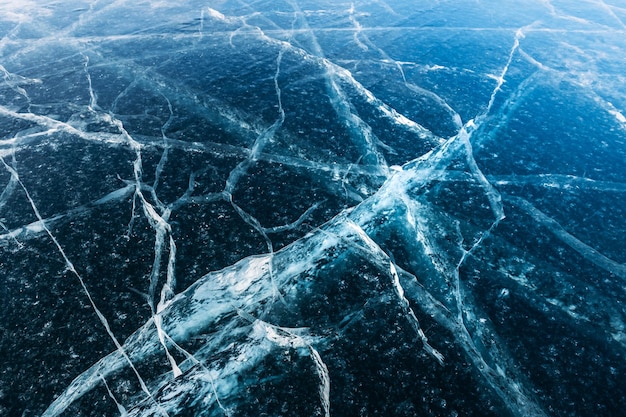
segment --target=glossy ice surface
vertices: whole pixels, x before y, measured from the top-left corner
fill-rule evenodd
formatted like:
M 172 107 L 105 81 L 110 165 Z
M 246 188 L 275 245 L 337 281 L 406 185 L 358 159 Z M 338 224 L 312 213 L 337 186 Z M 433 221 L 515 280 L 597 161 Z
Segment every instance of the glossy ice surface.
M 0 2 L 0 415 L 12 416 L 626 416 L 626 58 L 626 3 L 622 0 L 598 1 L 281 1 L 8 1 Z

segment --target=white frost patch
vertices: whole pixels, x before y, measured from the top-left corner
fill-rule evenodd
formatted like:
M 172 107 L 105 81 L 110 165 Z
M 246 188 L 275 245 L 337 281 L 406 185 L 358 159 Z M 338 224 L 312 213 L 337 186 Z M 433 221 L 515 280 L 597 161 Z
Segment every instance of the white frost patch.
M 575 311 L 577 307 L 576 305 L 567 305 L 560 300 L 554 298 L 550 298 L 545 300 L 555 306 L 559 308 L 564 312 L 574 319 L 583 320 L 589 320 L 588 318 L 580 314 Z
M 317 372 L 320 379 L 320 384 L 319 388 L 320 398 L 324 411 L 326 417 L 330 417 L 330 378 L 327 366 L 323 361 L 317 350 L 310 346 L 309 347 L 310 353 L 315 363 Z
M 227 20 L 225 16 L 225 15 L 214 9 L 209 7 L 208 10 L 209 16 L 219 20 L 225 21 Z
M 255 258 L 250 258 L 248 262 L 247 268 L 243 270 L 240 274 L 237 274 L 237 281 L 232 288 L 237 292 L 242 292 L 248 289 L 252 284 L 256 280 L 261 276 L 263 276 L 269 269 L 270 257 L 259 257 Z
M 626 334 L 622 333 L 624 332 L 621 332 L 617 333 L 612 333 L 611 335 L 614 340 L 620 343 L 625 344 L 626 344 Z
M 621 112 L 616 109 L 611 109 L 613 110 L 609 110 L 609 113 L 613 115 L 620 123 L 622 123 L 626 124 L 626 118 Z
M 392 275 L 394 281 L 394 285 L 398 294 L 401 299 L 404 299 L 404 290 L 399 281 L 399 277 L 396 270 L 395 266 L 391 261 L 390 263 L 390 271 Z
M 29 224 L 26 228 L 27 231 L 32 233 L 37 234 L 41 233 L 45 231 L 45 225 L 43 220 L 39 220 L 39 221 Z
M 611 318 L 611 329 L 615 331 L 611 333 L 612 338 L 619 343 L 626 344 L 626 326 L 619 318 L 615 316 Z
M 231 268 L 215 273 L 216 276 L 213 282 L 209 282 L 197 288 L 193 295 L 194 299 L 200 301 L 207 299 L 215 298 L 220 292 L 229 291 L 233 293 L 241 293 L 249 289 L 253 284 L 264 276 L 268 272 L 270 258 L 267 256 L 258 256 L 245 259 L 236 265 L 236 268 Z
M 165 351 L 167 357 L 170 363 L 174 377 L 175 378 L 179 377 L 182 373 L 174 358 L 170 353 L 165 342 L 165 333 L 162 327 L 162 317 L 158 314 L 153 316 L 153 318 L 157 332 L 159 340 Z
M 282 347 L 303 348 L 307 346 L 307 344 L 304 339 L 295 335 L 291 334 L 286 331 L 281 331 L 281 329 L 259 320 L 257 320 L 254 325 L 254 333 L 255 337 L 260 338 L 263 336 L 268 340 Z
M 457 113 L 456 112 L 453 116 L 453 119 L 456 126 L 461 126 L 463 125 L 462 120 L 459 114 Z

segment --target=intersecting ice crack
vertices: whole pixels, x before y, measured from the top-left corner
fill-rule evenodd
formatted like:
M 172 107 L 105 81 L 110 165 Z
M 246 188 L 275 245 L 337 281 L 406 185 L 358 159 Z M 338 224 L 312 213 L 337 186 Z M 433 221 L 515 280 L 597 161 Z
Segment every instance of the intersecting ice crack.
M 19 178 L 17 171 L 6 163 L 4 158 L 0 157 L 0 161 L 20 185 L 27 197 L 33 211 L 41 224 L 42 227 L 53 242 L 62 257 L 68 271 L 78 278 L 80 285 L 88 299 L 93 309 L 115 345 L 117 349 L 132 369 L 136 376 L 145 394 L 156 404 L 143 379 L 126 353 L 123 347 L 111 330 L 107 320 L 96 305 L 83 279 L 65 253 L 58 241 L 46 225 L 28 191 Z M 160 414 L 167 416 L 167 413 L 157 407 Z
M 148 189 L 157 205 L 156 208 L 148 202 L 143 193 L 141 145 L 132 138 L 121 122 L 109 113 L 109 120 L 118 127 L 136 154 L 134 165 L 135 185 L 134 202 L 139 199 L 145 215 L 156 232 L 154 261 L 150 278 L 149 303 L 153 312 L 153 322 L 157 330 L 158 339 L 164 348 L 172 366 L 174 377 L 181 375 L 181 371 L 166 346 L 165 339 L 172 339 L 163 329 L 160 313 L 167 307 L 168 293 L 172 293 L 174 284 L 173 267 L 175 260 L 176 248 L 168 221 L 172 209 L 160 203 L 157 193 L 161 171 L 167 161 L 168 147 L 166 132 L 174 116 L 171 103 L 167 100 L 170 116 L 161 129 L 163 141 L 163 153 L 156 168 L 154 184 Z M 327 69 L 326 73 L 328 90 L 331 95 L 331 103 L 340 117 L 348 122 L 357 144 L 362 147 L 364 156 L 374 156 L 374 166 L 386 168 L 385 160 L 375 148 L 370 128 L 350 109 L 351 105 L 335 79 L 339 71 L 327 62 L 312 30 L 309 30 L 315 54 L 321 58 Z M 276 72 L 274 80 L 279 108 L 279 119 L 270 127 L 259 135 L 251 149 L 248 157 L 233 170 L 227 180 L 223 194 L 243 219 L 263 235 L 267 243 L 269 254 L 274 254 L 271 241 L 258 221 L 243 210 L 232 200 L 232 193 L 239 179 L 257 159 L 265 146 L 285 120 L 278 81 L 281 60 L 284 49 L 284 45 L 278 55 Z M 398 296 L 406 308 L 425 349 L 442 363 L 444 357 L 429 345 L 427 339 L 408 304 L 392 263 L 391 270 Z M 160 302 L 156 306 L 155 295 L 165 236 L 169 237 L 169 255 L 167 280 L 163 287 Z M 465 141 L 468 159 L 473 172 L 481 177 L 484 187 L 490 187 L 473 161 L 466 127 L 462 127 L 460 134 L 450 141 Z M 93 90 L 88 68 L 89 58 L 85 58 L 85 71 L 88 79 L 90 102 L 87 108 L 92 112 L 98 110 L 96 94 Z M 326 414 L 329 414 L 328 393 L 328 383 L 322 382 L 322 400 Z M 489 199 L 499 220 L 503 217 L 497 195 Z M 487 111 L 492 106 L 493 100 L 503 81 L 511 59 L 508 62 L 493 93 Z M 317 351 L 311 348 L 319 370 L 326 369 Z M 210 10 L 211 16 L 231 21 L 218 12 Z M 272 261 L 268 265 L 270 279 L 273 283 Z M 302 13 L 294 2 L 293 7 L 302 20 Z M 327 381 L 327 371 L 321 373 L 323 381 Z M 461 304 L 460 295 L 457 289 L 457 302 Z M 511 56 L 519 44 L 516 40 Z M 141 387 L 150 395 L 144 383 Z M 396 116 L 393 112 L 385 111 L 392 116 Z M 370 246 L 374 243 L 366 238 Z M 361 232 L 362 239 L 367 236 Z M 304 19 L 305 28 L 309 27 Z M 272 284 L 277 293 L 276 284 Z M 365 95 L 372 96 L 368 91 Z M 474 127 L 470 122 L 469 127 Z
M 176 246 L 171 233 L 171 227 L 168 222 L 172 209 L 164 206 L 157 197 L 156 193 L 161 172 L 167 160 L 168 148 L 166 132 L 174 116 L 172 106 L 168 98 L 164 97 L 167 102 L 170 114 L 168 119 L 161 128 L 161 132 L 164 143 L 162 156 L 156 168 L 155 179 L 150 191 L 161 214 L 157 213 L 153 205 L 147 201 L 142 192 L 142 170 L 141 147 L 128 133 L 120 120 L 115 119 L 113 114 L 106 114 L 101 116 L 107 121 L 117 126 L 119 130 L 127 139 L 131 148 L 135 150 L 136 157 L 134 164 L 135 183 L 132 215 L 134 219 L 134 205 L 137 197 L 140 201 L 145 215 L 156 233 L 155 238 L 154 260 L 152 270 L 149 278 L 150 282 L 147 300 L 152 312 L 154 324 L 156 328 L 159 340 L 171 365 L 174 378 L 182 374 L 182 373 L 166 344 L 166 335 L 162 329 L 160 317 L 156 315 L 166 306 L 168 301 L 173 297 L 175 289 L 175 282 L 174 267 L 176 256 Z M 169 250 L 166 280 L 161 290 L 160 301 L 156 302 L 156 294 L 164 243 L 168 236 Z M 87 108 L 91 112 L 97 112 L 101 111 L 97 103 L 97 96 L 92 87 L 92 82 L 88 67 L 89 59 L 85 56 L 85 71 L 88 83 L 90 102 Z M 139 374 L 135 371 L 145 392 L 152 398 L 151 394 Z M 104 323 L 107 330 L 117 345 L 119 345 L 109 328 L 108 324 Z M 81 278 L 81 283 L 87 292 L 87 290 Z M 96 310 L 99 317 L 105 318 Z M 163 410 L 158 411 L 167 415 Z M 95 310 L 96 308 L 92 301 Z
M 601 268 L 619 277 L 626 281 L 626 265 L 614 261 L 605 256 L 595 249 L 581 241 L 569 233 L 557 222 L 542 212 L 527 201 L 518 197 L 511 196 L 507 199 L 517 206 L 521 208 L 530 215 L 538 222 L 550 230 L 557 237 L 584 257 Z
M 349 11 L 350 15 L 350 19 L 356 27 L 355 36 L 354 34 L 355 40 L 361 48 L 368 50 L 370 47 L 378 52 L 381 56 L 381 62 L 391 64 L 396 66 L 401 75 L 403 82 L 408 89 L 413 91 L 421 96 L 425 96 L 430 98 L 448 112 L 456 128 L 460 130 L 463 124 L 460 115 L 443 99 L 435 93 L 419 86 L 407 80 L 403 67 L 403 63 L 393 59 L 383 50 L 374 44 L 369 38 L 366 33 L 361 33 L 361 26 L 354 16 L 354 3 Z M 358 38 L 362 37 L 367 44 L 362 43 Z
M 118 410 L 120 414 L 120 416 L 124 417 L 128 415 L 128 414 L 124 406 L 120 403 L 119 403 L 114 394 L 107 383 L 105 378 L 101 376 L 101 378 L 103 385 L 104 385 L 109 396 L 115 403 Z
M 253 325 L 253 332 L 260 333 L 263 337 L 280 346 L 283 347 L 306 348 L 314 362 L 317 374 L 320 380 L 319 391 L 320 400 L 325 416 L 330 417 L 330 379 L 328 369 L 317 350 L 313 346 L 311 341 L 315 341 L 310 336 L 297 334 L 307 329 L 291 329 L 275 325 L 253 317 L 241 309 L 237 313 Z
M 464 302 L 464 292 L 460 283 L 460 267 L 469 255 L 497 225 L 504 217 L 499 194 L 492 194 L 489 199 L 495 212 L 496 219 L 490 228 L 482 234 L 469 250 L 465 250 L 459 244 L 462 254 L 457 265 L 450 267 L 434 263 L 434 267 L 444 276 L 451 274 L 454 287 L 452 291 L 456 308 L 456 315 L 449 311 L 452 305 L 443 306 L 420 295 L 420 301 L 430 305 L 431 315 L 436 311 L 437 321 L 451 330 L 468 355 L 484 376 L 507 404 L 519 407 L 520 415 L 544 415 L 543 411 L 519 389 L 520 385 L 513 380 L 515 372 L 511 370 L 498 372 L 489 365 L 467 329 L 466 318 L 484 334 L 491 334 L 486 326 L 472 318 L 472 307 Z M 447 166 L 453 157 L 464 150 L 472 150 L 463 146 L 469 139 L 464 127 L 462 133 L 453 138 L 435 154 L 419 161 L 426 165 L 416 177 L 414 171 L 406 171 L 399 173 L 387 183 L 379 193 L 383 196 L 388 195 L 391 201 L 385 204 L 392 204 L 393 196 L 398 196 L 405 204 L 409 204 L 405 187 L 415 181 L 414 186 L 434 179 L 443 174 L 442 165 Z M 428 227 L 422 226 L 417 229 L 418 239 L 425 248 L 425 252 L 434 254 L 438 252 L 426 236 Z M 424 348 L 441 362 L 444 358 L 430 346 L 422 330 L 418 329 Z M 417 214 L 420 210 L 409 210 L 408 223 L 414 226 L 423 222 L 414 218 L 423 219 L 424 214 Z M 375 211 L 366 205 L 359 207 L 355 216 L 369 217 Z M 469 161 L 473 160 L 470 151 L 466 155 Z M 399 289 L 398 293 L 402 299 L 404 291 Z M 392 275 L 397 276 L 394 265 Z M 382 197 L 382 202 L 387 199 Z M 514 413 L 519 412 L 512 409 Z
M 584 190 L 617 195 L 626 191 L 625 183 L 567 173 L 534 171 L 526 175 L 489 172 L 480 155 L 514 117 L 521 103 L 533 93 L 543 76 L 564 80 L 584 89 L 588 97 L 614 121 L 614 125 L 626 132 L 626 119 L 615 96 L 586 81 L 588 74 L 559 68 L 526 48 L 526 39 L 536 33 L 561 34 L 537 21 L 517 29 L 497 29 L 511 36 L 512 44 L 504 47 L 495 70 L 480 75 L 490 86 L 476 113 L 464 122 L 445 91 L 426 88 L 416 82 L 402 58 L 373 36 L 361 7 L 378 7 L 396 19 L 402 16 L 383 1 L 340 4 L 341 28 L 316 27 L 316 14 L 290 0 L 291 10 L 276 12 L 277 18 L 291 20 L 284 28 L 263 12 L 256 11 L 257 3 L 235 2 L 249 15 L 206 7 L 196 10 L 192 31 L 175 35 L 192 47 L 184 52 L 200 51 L 212 36 L 223 36 L 222 46 L 235 53 L 241 44 L 255 42 L 270 51 L 264 80 L 271 84 L 267 99 L 278 111 L 265 119 L 249 117 L 213 97 L 204 98 L 180 84 L 169 85 L 157 69 L 128 58 L 118 71 L 131 80 L 105 106 L 98 103 L 106 94 L 94 75 L 104 55 L 91 45 L 152 38 L 148 32 L 122 36 L 73 38 L 74 33 L 98 21 L 98 15 L 129 4 L 121 1 L 104 6 L 95 1 L 79 13 L 77 21 L 56 33 L 76 47 L 85 87 L 81 108 L 69 119 L 38 111 L 38 103 L 29 96 L 29 87 L 45 81 L 18 76 L 0 65 L 6 89 L 21 97 L 12 104 L 0 104 L 0 116 L 35 126 L 0 142 L 0 159 L 9 177 L 0 197 L 0 210 L 6 210 L 12 196 L 23 192 L 35 216 L 15 227 L 0 217 L 0 243 L 23 247 L 29 238 L 50 237 L 68 270 L 75 276 L 116 350 L 79 375 L 44 413 L 56 417 L 96 386 L 103 387 L 121 415 L 174 414 L 183 406 L 185 394 L 198 389 L 205 406 L 225 415 L 235 415 L 234 403 L 242 388 L 236 378 L 258 368 L 277 348 L 290 348 L 311 365 L 318 386 L 314 396 L 322 415 L 331 416 L 332 345 L 343 324 L 316 335 L 315 318 L 301 320 L 302 328 L 281 325 L 274 311 L 296 311 L 294 294 L 317 290 L 313 277 L 340 264 L 336 253 L 352 255 L 376 270 L 383 287 L 381 299 L 394 307 L 413 336 L 413 349 L 438 365 L 449 366 L 448 348 L 423 323 L 421 313 L 445 330 L 467 360 L 513 416 L 546 415 L 540 402 L 531 394 L 535 389 L 490 321 L 484 317 L 463 274 L 491 250 L 505 220 L 505 207 L 527 217 L 594 266 L 626 280 L 626 266 L 606 255 L 553 218 L 551 213 L 515 191 L 526 187 L 547 191 Z M 67 221 L 112 203 L 132 203 L 126 238 L 131 241 L 137 219 L 147 220 L 152 246 L 145 298 L 150 312 L 146 323 L 121 344 L 89 291 L 87 283 L 51 230 Z M 45 218 L 20 177 L 18 158 L 22 146 L 63 133 L 92 144 L 130 150 L 132 171 L 117 177 L 123 186 Z M 175 215 L 193 205 L 205 206 L 222 204 L 261 241 L 258 253 L 207 274 L 182 292 L 176 274 L 182 243 L 176 236 Z M 314 67 L 330 111 L 340 121 L 357 156 L 339 162 L 315 160 L 299 154 L 283 154 L 271 145 L 289 134 L 288 62 L 294 58 Z M 332 177 L 335 194 L 355 203 L 325 224 L 307 224 L 326 202 L 314 197 L 285 220 L 270 225 L 238 194 L 255 169 L 265 163 Z M 359 53 L 374 57 L 375 65 L 397 71 L 393 81 L 409 96 L 425 97 L 445 114 L 456 131 L 450 138 L 440 138 L 378 97 L 359 81 L 361 76 L 336 63 L 322 35 L 345 32 Z M 233 160 L 216 191 L 198 191 L 200 180 L 212 167 L 190 169 L 174 197 L 167 195 L 167 173 L 178 152 L 218 155 Z M 209 121 L 244 139 L 240 144 L 185 141 L 174 133 L 185 106 L 199 108 Z M 358 101 L 399 135 L 409 134 L 432 146 L 429 152 L 401 166 L 390 166 L 387 155 L 396 155 L 395 145 L 376 135 L 376 126 L 357 108 Z M 135 134 L 120 110 L 137 89 L 150 89 L 162 110 L 152 136 Z M 470 189 L 467 213 L 477 210 L 474 218 L 457 217 L 436 200 L 438 190 L 449 185 Z M 551 305 L 574 319 L 593 323 L 594 317 L 543 291 L 538 284 L 528 286 L 542 308 Z M 571 15 L 548 0 L 541 3 L 554 19 L 600 33 L 616 29 Z M 112 382 L 127 366 L 131 368 L 143 391 L 133 399 L 123 399 Z M 144 380 L 136 365 L 164 355 L 172 372 Z M 613 338 L 626 347 L 621 307 L 611 301 L 606 309 Z M 367 195 L 351 198 L 350 178 L 372 179 L 383 186 Z M 402 257 L 402 247 L 389 248 L 389 235 L 402 240 L 420 263 L 419 268 Z M 279 250 L 273 236 L 305 230 L 312 231 Z M 595 3 L 622 30 L 621 9 L 601 1 Z M 563 52 L 594 60 L 574 44 L 562 41 Z M 112 128 L 93 132 L 80 117 L 100 122 Z M 533 69 L 520 80 L 515 67 L 521 62 Z M 343 323 L 350 323 L 363 312 L 347 311 Z M 216 35 L 208 29 L 215 24 L 227 29 Z M 157 164 L 147 172 L 148 151 Z M 457 30 L 489 31 L 493 28 L 447 28 Z M 497 302 L 506 299 L 510 290 L 503 288 Z M 511 265 L 501 268 L 515 280 Z M 161 67 L 177 62 L 168 57 Z
M 339 69 L 330 63 L 325 57 L 322 49 L 313 30 L 309 27 L 306 17 L 296 2 L 289 2 L 295 12 L 293 17 L 302 22 L 301 26 L 305 30 L 309 37 L 313 54 L 316 58 L 320 59 L 326 70 L 325 74 L 327 91 L 331 101 L 331 105 L 337 114 L 349 127 L 351 139 L 360 150 L 363 162 L 368 165 L 372 165 L 383 175 L 388 175 L 388 168 L 383 155 L 377 150 L 376 141 L 370 128 L 353 110 L 351 104 L 337 81 L 339 77 Z
M 572 15 L 558 9 L 554 6 L 550 0 L 544 0 L 542 1 L 548 9 L 551 15 L 566 20 L 589 25 L 593 23 L 584 18 Z M 613 9 L 617 9 L 617 6 L 607 5 L 605 1 L 600 0 L 598 1 L 593 1 L 589 2 L 596 6 L 600 9 L 604 10 L 622 29 L 626 29 L 626 25 L 624 23 L 615 13 Z

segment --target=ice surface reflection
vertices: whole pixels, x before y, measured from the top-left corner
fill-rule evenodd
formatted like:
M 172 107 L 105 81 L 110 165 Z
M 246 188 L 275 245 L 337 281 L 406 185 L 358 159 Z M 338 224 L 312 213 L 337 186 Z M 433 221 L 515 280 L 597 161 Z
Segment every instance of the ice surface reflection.
M 402 2 L 236 1 L 169 3 L 167 2 L 0 2 L 0 130 L 0 277 L 4 289 L 0 325 L 0 414 L 20 416 L 111 415 L 278 415 L 509 416 L 623 415 L 626 338 L 626 254 L 622 244 L 626 223 L 626 79 L 626 5 L 613 2 L 526 1 L 507 8 L 496 2 Z

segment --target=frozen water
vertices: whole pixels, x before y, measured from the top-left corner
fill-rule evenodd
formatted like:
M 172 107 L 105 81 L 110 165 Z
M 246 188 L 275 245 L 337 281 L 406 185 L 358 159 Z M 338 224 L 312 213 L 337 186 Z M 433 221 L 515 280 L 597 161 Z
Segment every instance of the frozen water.
M 112 1 L 0 1 L 0 380 L 0 416 L 366 416 L 626 416 L 626 250 L 626 2 L 527 0 L 506 5 L 493 1 L 265 1 Z

